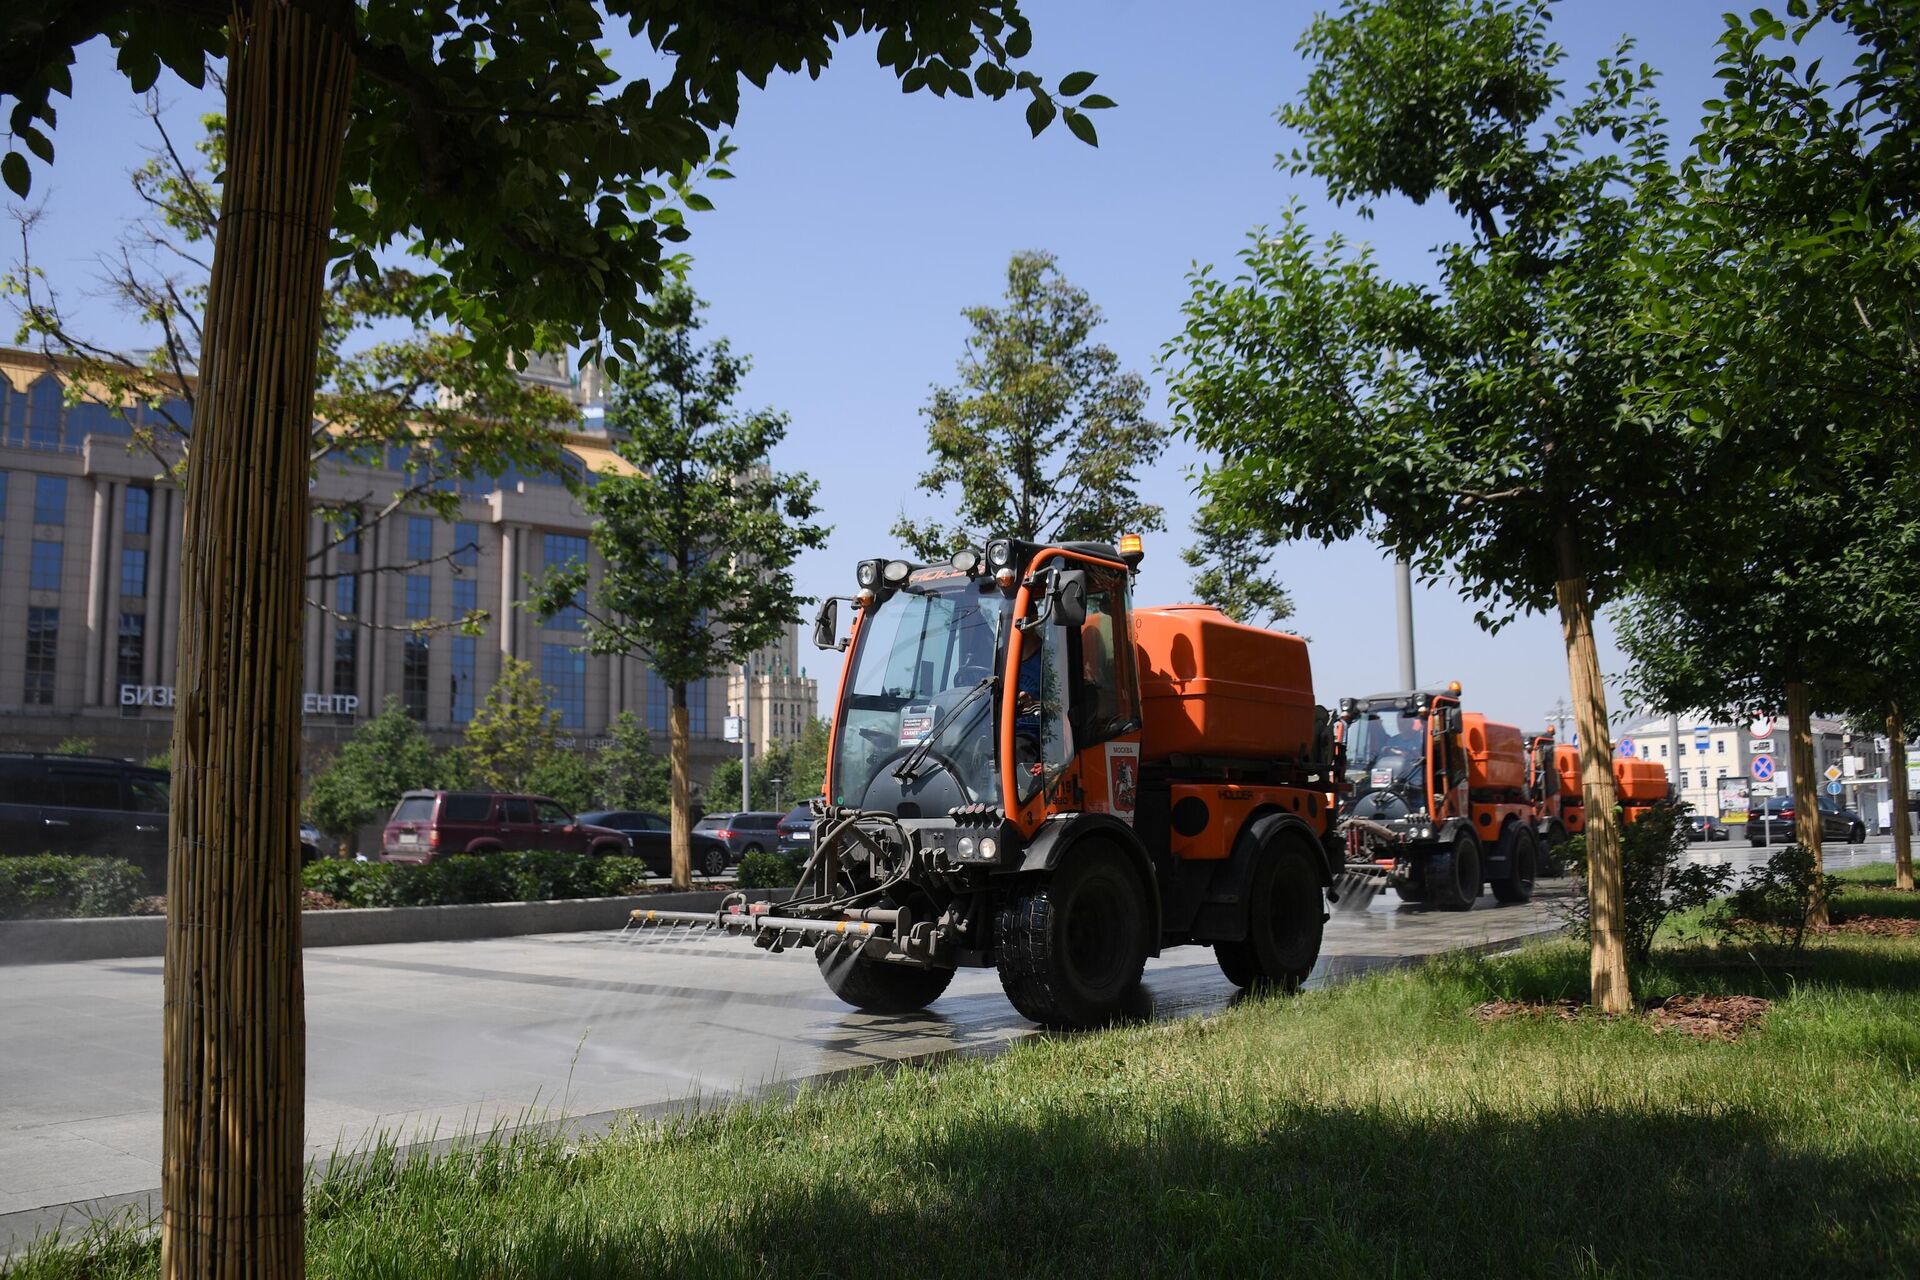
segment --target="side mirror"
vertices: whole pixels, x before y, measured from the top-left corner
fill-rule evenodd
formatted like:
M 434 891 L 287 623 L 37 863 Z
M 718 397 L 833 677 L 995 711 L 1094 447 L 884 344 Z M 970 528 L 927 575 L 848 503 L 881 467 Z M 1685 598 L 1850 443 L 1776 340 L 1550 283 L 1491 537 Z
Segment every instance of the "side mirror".
M 813 642 L 817 648 L 837 650 L 844 648 L 844 643 L 838 637 L 838 598 L 830 597 L 822 601 L 814 621 Z
M 1441 725 L 1444 732 L 1450 735 L 1461 733 L 1463 726 L 1463 713 L 1459 707 L 1448 707 L 1443 709 L 1443 715 L 1441 719 Z
M 1087 619 L 1088 607 L 1086 573 L 1082 570 L 1064 570 L 1057 573 L 1054 580 L 1052 613 L 1054 622 L 1058 625 L 1076 627 L 1083 625 Z

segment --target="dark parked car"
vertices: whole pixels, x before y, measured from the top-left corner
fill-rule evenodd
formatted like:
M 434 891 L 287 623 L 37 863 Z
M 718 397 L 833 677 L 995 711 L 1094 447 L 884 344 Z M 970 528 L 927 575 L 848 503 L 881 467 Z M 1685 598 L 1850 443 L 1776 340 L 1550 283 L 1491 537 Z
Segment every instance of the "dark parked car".
M 777 845 L 776 827 L 784 815 L 771 812 L 724 812 L 706 814 L 694 828 L 726 843 L 737 859 L 753 852 L 771 852 Z
M 164 892 L 167 843 L 169 773 L 122 760 L 100 757 L 31 753 L 0 753 L 0 855 L 58 854 L 120 857 L 136 865 L 154 893 Z
M 656 875 L 669 875 L 671 871 L 670 820 L 665 816 L 643 811 L 595 811 L 579 815 L 582 822 L 619 831 L 629 838 L 633 854 L 644 859 L 650 872 Z M 736 861 L 726 843 L 696 829 L 691 835 L 691 858 L 693 870 L 708 876 L 720 876 Z
M 1709 815 L 1695 814 L 1689 817 L 1690 829 L 1690 839 L 1695 842 L 1706 841 L 1724 841 L 1730 838 L 1729 829 L 1716 818 Z
M 626 836 L 617 830 L 583 823 L 557 802 L 547 797 L 484 792 L 413 791 L 403 795 L 385 827 L 381 846 L 384 861 L 421 864 L 449 854 L 534 850 L 572 851 L 599 856 L 626 854 L 629 848 Z
M 1786 796 L 1772 796 L 1757 805 L 1747 824 L 1749 845 L 1790 844 L 1795 838 L 1795 808 L 1793 798 Z M 1823 795 L 1819 799 L 1821 840 L 1851 843 L 1863 842 L 1866 834 L 1864 822 L 1857 813 L 1840 805 L 1837 800 Z
M 797 806 L 782 818 L 776 826 L 776 846 L 778 852 L 785 853 L 810 850 L 812 840 L 813 815 L 809 805 L 804 804 Z

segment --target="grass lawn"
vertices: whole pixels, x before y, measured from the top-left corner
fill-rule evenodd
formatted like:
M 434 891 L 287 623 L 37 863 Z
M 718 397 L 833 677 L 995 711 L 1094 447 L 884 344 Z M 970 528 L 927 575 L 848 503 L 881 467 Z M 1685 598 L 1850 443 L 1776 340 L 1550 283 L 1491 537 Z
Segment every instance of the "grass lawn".
M 309 1228 L 310 1275 L 328 1277 L 1240 1275 L 1307 1276 L 1885 1276 L 1920 1272 L 1920 940 L 1834 936 L 1781 966 L 1683 941 L 1667 945 L 1642 994 L 1738 991 L 1776 1000 L 1759 1029 L 1730 1044 L 1656 1033 L 1642 1020 L 1520 1018 L 1482 1025 L 1469 1012 L 1483 1000 L 1582 994 L 1585 952 L 1561 943 L 1498 959 L 1448 961 L 1297 998 L 1249 1000 L 1218 1017 L 1023 1044 L 1002 1057 L 872 1075 L 786 1103 L 731 1111 L 574 1145 L 548 1140 L 502 1141 L 399 1168 L 377 1159 L 314 1190 Z M 34 1252 L 16 1263 L 18 1277 L 152 1275 L 158 1247 L 124 1231 Z M 1857 888 L 1842 901 L 1848 910 L 1920 916 L 1917 897 Z

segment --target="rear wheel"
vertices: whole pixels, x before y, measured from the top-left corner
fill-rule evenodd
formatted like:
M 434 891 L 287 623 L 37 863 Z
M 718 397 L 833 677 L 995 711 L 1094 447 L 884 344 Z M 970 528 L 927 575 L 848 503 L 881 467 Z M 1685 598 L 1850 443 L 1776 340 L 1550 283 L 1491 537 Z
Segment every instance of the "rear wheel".
M 865 1011 L 883 1014 L 902 1014 L 921 1010 L 941 996 L 954 978 L 955 970 L 926 968 L 870 958 L 832 936 L 815 947 L 816 962 L 827 985 L 843 1001 Z
M 1238 986 L 1296 991 L 1310 974 L 1319 955 L 1325 921 L 1322 886 L 1310 863 L 1297 849 L 1286 849 L 1260 859 L 1254 869 L 1248 896 L 1248 934 L 1244 941 L 1216 943 L 1215 950 L 1223 973 Z
M 1862 823 L 1854 822 L 1849 829 L 1846 841 L 1850 844 L 1859 844 L 1865 841 L 1865 829 Z
M 1507 876 L 1495 879 L 1490 883 L 1495 897 L 1503 903 L 1525 903 L 1533 896 L 1537 876 L 1538 848 L 1534 832 L 1518 823 L 1513 823 L 1502 841 L 1508 844 Z
M 1540 840 L 1541 852 L 1539 872 L 1543 876 L 1556 877 L 1566 875 L 1568 870 L 1562 850 L 1570 838 L 1565 827 L 1558 822 L 1552 822 Z
M 709 877 L 718 877 L 725 873 L 728 861 L 725 850 L 718 847 L 709 847 L 701 851 L 699 862 L 702 873 Z
M 1464 911 L 1471 909 L 1477 899 L 1482 884 L 1478 843 L 1471 833 L 1462 831 L 1452 844 L 1428 855 L 1425 870 L 1425 886 L 1430 904 L 1444 910 Z
M 1135 872 L 1111 846 L 1097 845 L 1077 848 L 1051 875 L 1026 883 L 1008 896 L 998 914 L 998 970 L 1003 988 L 1014 1007 L 1027 1018 L 1051 1028 L 1070 1029 L 1102 1025 L 1117 1016 L 1139 985 L 1148 947 L 1145 890 Z

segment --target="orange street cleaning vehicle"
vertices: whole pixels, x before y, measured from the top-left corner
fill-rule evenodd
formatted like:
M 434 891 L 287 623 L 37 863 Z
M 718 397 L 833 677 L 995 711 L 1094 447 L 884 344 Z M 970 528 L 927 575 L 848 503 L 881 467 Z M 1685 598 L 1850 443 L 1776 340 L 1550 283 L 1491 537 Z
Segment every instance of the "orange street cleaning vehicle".
M 1523 902 L 1531 899 L 1541 859 L 1536 810 L 1528 790 L 1526 747 L 1520 729 L 1463 710 L 1457 681 L 1443 690 L 1399 691 L 1339 700 L 1346 789 L 1339 818 L 1347 871 L 1387 880 L 1403 900 L 1454 910 L 1470 910 L 1487 882 L 1502 902 Z
M 1584 832 L 1584 797 L 1577 746 L 1554 743 L 1554 731 L 1549 729 L 1533 738 L 1530 763 L 1533 792 L 1540 814 L 1540 832 L 1551 854 L 1568 836 Z M 1624 821 L 1635 821 L 1657 803 L 1671 799 L 1671 787 L 1663 766 L 1653 761 L 1613 756 L 1611 763 Z
M 1313 700 L 1307 645 L 1299 637 L 1238 625 L 1207 606 L 1133 608 L 1130 598 L 1140 543 L 1036 545 L 1002 538 L 934 566 L 874 559 L 859 563 L 851 638 L 838 637 L 838 598 L 822 602 L 815 643 L 846 650 L 823 797 L 815 802 L 812 846 L 793 898 L 772 905 L 730 899 L 716 915 L 636 911 L 638 924 L 706 925 L 752 935 L 762 947 L 812 946 L 827 986 L 852 1006 L 885 1013 L 918 1009 L 939 998 L 960 966 L 995 967 L 1014 1007 L 1042 1025 L 1073 1028 L 1106 1022 L 1134 1002 L 1146 958 L 1178 945 L 1209 945 L 1235 984 L 1296 987 L 1315 965 L 1339 853 L 1331 836 L 1334 741 L 1330 718 Z

